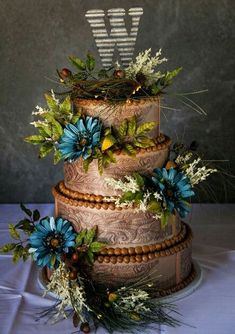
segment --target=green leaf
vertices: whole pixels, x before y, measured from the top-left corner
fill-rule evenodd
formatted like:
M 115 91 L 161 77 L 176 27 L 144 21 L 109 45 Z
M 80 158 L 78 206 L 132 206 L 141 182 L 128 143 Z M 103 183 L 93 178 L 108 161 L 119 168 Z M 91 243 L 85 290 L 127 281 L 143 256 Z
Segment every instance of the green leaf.
M 103 157 L 103 167 L 106 168 L 111 162 L 110 157 L 108 155 L 104 154 Z
M 79 114 L 77 114 L 72 117 L 71 122 L 73 124 L 74 124 L 80 119 L 81 115 L 81 113 Z
M 83 168 L 86 174 L 88 172 L 90 163 L 93 161 L 93 158 L 89 158 L 85 160 L 83 160 Z
M 26 208 L 24 204 L 22 202 L 20 205 L 22 211 L 24 211 L 30 218 L 32 215 L 32 211 L 30 209 Z
M 158 82 L 152 84 L 150 88 L 151 89 L 151 93 L 152 95 L 156 95 L 160 93 L 161 92 L 163 88 L 160 83 L 160 80 L 156 81 Z
M 128 191 L 126 192 L 122 195 L 122 196 L 120 200 L 122 202 L 126 202 L 127 200 L 127 202 L 131 201 L 135 199 L 135 193 L 131 192 L 132 191 Z
M 88 50 L 86 64 L 87 68 L 90 72 L 94 70 L 95 66 L 95 59 L 91 52 L 89 51 Z
M 64 131 L 62 127 L 59 122 L 55 121 L 52 124 L 52 137 L 54 141 L 55 141 L 59 140 L 61 136 L 62 136 Z
M 157 124 L 157 122 L 146 122 L 142 124 L 137 128 L 136 133 L 137 137 L 139 135 L 141 135 L 145 134 L 153 129 Z
M 104 165 L 103 157 L 98 157 L 98 170 L 100 175 L 104 174 L 103 173 Z
M 132 145 L 130 144 L 125 144 L 124 146 L 124 150 L 127 154 L 131 156 L 135 156 L 136 155 L 136 151 Z
M 41 135 L 31 135 L 33 136 L 29 136 L 25 138 L 24 137 L 24 141 L 31 144 L 36 145 L 40 144 L 45 142 L 45 138 Z
M 60 105 L 60 107 L 59 105 L 60 113 L 65 114 L 69 114 L 71 111 L 72 105 L 70 96 L 68 95 Z
M 151 139 L 147 137 L 143 136 L 140 136 L 135 139 L 134 138 L 133 144 L 138 147 L 145 148 L 151 147 L 155 146 L 155 144 L 154 140 Z
M 128 127 L 127 132 L 128 136 L 132 136 L 131 137 L 135 135 L 137 125 L 136 121 L 136 117 L 135 116 L 133 117 L 132 118 L 128 120 Z
M 29 219 L 24 219 L 19 222 L 19 223 L 15 225 L 15 229 L 16 228 L 23 230 L 27 235 L 29 235 L 34 231 L 34 227 L 32 223 Z
M 166 74 L 161 80 L 162 82 L 163 80 L 163 85 L 165 86 L 171 84 L 172 81 L 174 77 L 178 75 L 181 72 L 182 68 L 183 67 L 178 67 L 180 68 L 176 68 L 175 70 L 169 72 L 169 70 Z
M 107 150 L 105 153 L 107 154 L 109 158 L 112 163 L 116 163 L 116 160 L 112 151 L 111 150 Z
M 39 158 L 43 158 L 47 156 L 52 150 L 53 148 L 53 144 L 51 143 L 46 143 L 40 147 L 39 154 Z
M 86 69 L 86 63 L 85 65 L 84 61 L 77 57 L 70 56 L 69 59 L 72 64 L 80 70 L 82 70 L 82 71 Z
M 88 245 L 92 242 L 96 235 L 97 231 L 97 226 L 94 226 L 94 227 L 88 230 L 87 230 L 86 234 L 84 238 L 84 242 L 87 246 Z
M 86 254 L 89 262 L 91 264 L 95 263 L 94 262 L 94 255 L 90 249 L 89 249 Z
M 108 74 L 106 70 L 105 69 L 101 69 L 98 73 L 98 78 L 100 79 L 104 79 L 108 78 Z
M 85 235 L 86 235 L 87 231 L 87 229 L 85 229 L 81 230 L 77 235 L 76 238 L 75 242 L 76 240 L 76 247 L 77 247 L 83 244 Z
M 20 236 L 19 232 L 18 232 L 13 224 L 9 224 L 8 226 L 9 232 L 12 238 L 16 240 L 20 240 Z
M 52 253 L 50 263 L 53 268 L 56 262 L 56 256 L 57 255 L 53 254 Z
M 20 252 L 16 251 L 14 251 L 12 259 L 13 263 L 15 264 L 19 261 L 21 257 Z
M 105 128 L 104 131 L 104 136 L 110 135 L 112 132 L 111 128 L 109 127 L 107 128 Z
M 57 149 L 56 149 L 54 153 L 54 164 L 56 165 L 62 158 L 61 152 Z
M 148 204 L 148 210 L 153 213 L 160 213 L 162 210 L 161 203 L 159 202 L 155 199 L 154 200 L 150 200 L 150 202 Z
M 107 245 L 103 243 L 98 241 L 95 241 L 91 243 L 89 249 L 90 251 L 91 249 L 92 253 L 96 253 L 100 251 L 100 250 L 106 246 Z
M 49 108 L 49 109 L 54 110 L 58 109 L 58 107 L 57 103 L 51 95 L 47 94 L 43 95 L 45 96 L 46 101 Z
M 52 135 L 52 128 L 50 124 L 46 125 L 47 124 L 40 124 L 37 128 L 39 132 L 44 138 L 49 137 L 53 136 Z
M 145 183 L 144 179 L 140 174 L 135 172 L 134 174 L 133 172 L 133 177 L 134 177 L 139 187 L 141 188 L 143 187 Z
M 60 123 L 55 119 L 55 115 L 51 112 L 46 112 L 48 113 L 44 113 L 43 117 L 49 122 L 51 123 L 52 136 L 54 140 L 58 140 L 62 135 L 63 133 L 63 129 Z
M 123 121 L 122 121 L 117 130 L 120 137 L 122 138 L 126 136 L 127 135 L 127 131 L 128 123 L 126 119 Z
M 34 222 L 39 220 L 40 218 L 40 214 L 38 210 L 37 209 L 33 211 L 33 220 Z
M 163 229 L 167 226 L 169 217 L 170 216 L 170 212 L 167 210 L 168 211 L 163 211 L 161 217 L 161 228 L 163 228 Z
M 0 247 L 0 253 L 7 253 L 11 251 L 15 248 L 17 244 L 13 243 L 10 243 L 6 244 L 4 246 Z

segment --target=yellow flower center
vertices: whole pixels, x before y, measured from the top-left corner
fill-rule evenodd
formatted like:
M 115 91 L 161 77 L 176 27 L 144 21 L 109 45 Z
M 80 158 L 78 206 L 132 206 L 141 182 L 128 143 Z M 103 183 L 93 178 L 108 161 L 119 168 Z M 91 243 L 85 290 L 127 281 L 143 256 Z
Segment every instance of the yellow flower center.
M 51 246 L 55 248 L 59 246 L 59 240 L 56 238 L 52 238 L 50 242 Z
M 82 138 L 79 143 L 81 146 L 85 146 L 88 142 L 89 141 L 85 138 Z

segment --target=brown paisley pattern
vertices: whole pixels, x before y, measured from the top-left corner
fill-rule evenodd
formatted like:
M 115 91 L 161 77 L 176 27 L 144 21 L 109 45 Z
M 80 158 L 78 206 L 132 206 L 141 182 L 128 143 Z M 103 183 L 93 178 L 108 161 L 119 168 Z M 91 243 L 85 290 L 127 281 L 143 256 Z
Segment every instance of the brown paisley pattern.
M 105 179 L 108 177 L 112 177 L 118 179 L 122 179 L 126 175 L 131 175 L 135 171 L 141 173 L 145 173 L 152 172 L 153 169 L 157 167 L 162 167 L 165 163 L 168 157 L 169 151 L 169 147 L 160 150 L 142 153 L 137 155 L 136 158 L 132 158 L 126 155 L 122 154 L 116 156 L 116 163 L 111 164 L 106 168 L 101 176 L 98 171 L 97 160 L 95 160 L 91 163 L 87 173 L 84 172 L 82 160 L 81 158 L 74 162 L 65 162 L 64 167 L 64 181 L 66 188 L 82 193 L 106 196 L 116 196 L 120 193 L 106 185 Z
M 76 230 L 78 231 L 82 228 L 90 228 L 96 225 L 98 226 L 98 240 L 105 242 L 115 247 L 130 247 L 135 246 L 148 245 L 161 242 L 167 239 L 173 238 L 174 233 L 172 228 L 177 226 L 176 234 L 180 233 L 181 225 L 173 223 L 168 225 L 165 229 L 162 229 L 160 225 L 160 221 L 156 220 L 149 212 L 137 212 L 133 209 L 129 209 L 120 211 L 114 210 L 107 210 L 84 207 L 75 207 L 59 201 L 59 199 L 56 199 L 56 207 L 57 209 L 56 216 L 61 216 L 66 219 L 67 219 L 73 223 Z
M 150 137 L 156 137 L 159 135 L 160 119 L 160 98 L 153 98 L 151 99 L 144 99 L 130 103 L 122 103 L 118 105 L 113 106 L 109 104 L 102 101 L 94 100 L 75 100 L 75 105 L 82 108 L 85 114 L 88 115 L 101 118 L 105 126 L 109 126 L 111 125 L 116 127 L 125 119 L 135 116 L 137 117 L 139 123 L 154 121 L 158 124 L 149 134 Z
M 180 263 L 180 276 L 181 280 L 184 280 L 189 274 L 192 268 L 192 259 L 191 261 L 192 254 L 191 256 L 192 250 L 190 246 L 189 248 L 187 248 L 181 252 Z
M 101 283 L 108 283 L 112 286 L 118 285 L 129 282 L 135 282 L 141 278 L 149 274 L 153 277 L 156 284 L 156 288 L 161 289 L 167 289 L 171 288 L 175 286 L 179 283 L 176 279 L 176 256 L 185 256 L 185 261 L 190 264 L 187 268 L 181 268 L 182 271 L 181 276 L 182 277 L 180 283 L 183 282 L 190 274 L 191 270 L 191 253 L 190 251 L 191 245 L 184 250 L 179 250 L 179 252 L 175 254 L 166 257 L 162 257 L 156 258 L 146 263 L 131 263 L 114 264 L 108 263 L 109 264 L 95 262 L 90 273 L 93 279 Z

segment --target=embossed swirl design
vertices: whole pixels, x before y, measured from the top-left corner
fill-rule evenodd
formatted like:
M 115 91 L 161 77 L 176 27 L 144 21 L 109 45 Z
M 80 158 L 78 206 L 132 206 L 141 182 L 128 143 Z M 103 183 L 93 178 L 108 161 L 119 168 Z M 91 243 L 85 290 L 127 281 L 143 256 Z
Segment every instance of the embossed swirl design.
M 136 212 L 132 209 L 119 211 L 105 210 L 100 210 L 83 207 L 73 207 L 57 200 L 57 215 L 67 219 L 73 223 L 76 230 L 78 231 L 82 228 L 90 228 L 96 224 L 98 227 L 98 240 L 105 242 L 116 247 L 126 246 L 124 247 L 153 244 L 161 242 L 167 238 L 171 238 L 173 235 L 172 226 L 168 225 L 166 229 L 161 229 L 160 222 L 153 218 L 150 213 Z M 179 223 L 177 233 L 178 235 L 181 227 Z
M 105 178 L 109 177 L 113 177 L 118 179 L 122 178 L 126 175 L 130 175 L 134 171 L 142 173 L 151 172 L 154 168 L 158 167 L 162 167 L 167 159 L 168 155 L 168 148 L 159 151 L 142 153 L 143 154 L 138 155 L 136 159 L 123 155 L 116 156 L 117 162 L 114 164 L 112 164 L 105 169 L 103 175 L 100 175 L 98 171 L 97 161 L 95 160 L 91 163 L 89 169 L 88 173 L 85 173 L 83 169 L 82 160 L 80 159 L 76 161 L 71 163 L 65 161 L 64 168 L 64 178 L 65 186 L 69 189 L 83 193 L 106 196 L 115 196 L 119 194 L 119 192 L 107 186 L 105 182 Z

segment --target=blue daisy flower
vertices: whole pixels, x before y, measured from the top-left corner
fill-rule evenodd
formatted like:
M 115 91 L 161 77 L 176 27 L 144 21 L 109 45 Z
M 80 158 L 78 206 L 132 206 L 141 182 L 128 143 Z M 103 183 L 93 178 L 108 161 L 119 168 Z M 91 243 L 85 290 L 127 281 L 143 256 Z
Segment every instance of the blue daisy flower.
M 167 208 L 171 213 L 175 209 L 183 219 L 190 211 L 190 204 L 184 199 L 195 195 L 192 189 L 192 186 L 187 176 L 173 168 L 170 168 L 168 172 L 165 168 L 157 168 L 153 170 L 154 175 L 152 178 L 153 186 L 162 196 Z
M 81 118 L 74 124 L 69 124 L 65 127 L 64 132 L 59 142 L 58 146 L 61 153 L 63 159 L 75 160 L 81 157 L 85 160 L 91 156 L 94 152 L 94 148 L 99 146 L 100 144 L 101 128 L 102 126 L 98 119 L 86 115 L 85 119 Z
M 35 226 L 35 230 L 29 238 L 29 242 L 30 246 L 29 252 L 31 253 L 34 260 L 40 266 L 46 266 L 52 269 L 58 267 L 60 261 L 60 257 L 62 253 L 68 253 L 69 249 L 70 248 L 75 246 L 75 239 L 76 235 L 70 222 L 61 218 L 57 218 L 55 221 L 53 217 L 43 219 Z

